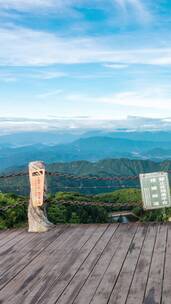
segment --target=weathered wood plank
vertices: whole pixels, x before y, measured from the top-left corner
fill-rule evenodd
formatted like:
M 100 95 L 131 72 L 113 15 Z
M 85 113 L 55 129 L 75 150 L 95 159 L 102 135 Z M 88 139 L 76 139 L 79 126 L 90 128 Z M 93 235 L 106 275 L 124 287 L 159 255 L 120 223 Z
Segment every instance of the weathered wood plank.
M 118 224 L 114 225 L 110 225 L 103 235 L 102 236 L 97 244 L 85 261 L 77 273 L 74 277 L 61 295 L 56 294 L 56 298 L 60 304 L 65 304 L 72 303 L 77 295 L 78 295 L 79 291 L 84 284 L 86 280 L 90 274 L 101 257 L 106 247 L 110 241 L 116 230 L 118 226 Z
M 23 257 L 24 259 L 29 255 L 30 257 L 30 251 L 33 255 L 37 251 L 40 246 L 41 248 L 41 242 L 44 242 L 46 236 L 42 233 L 28 233 L 26 232 L 25 238 L 20 240 L 18 243 L 12 246 L 8 249 L 4 248 L 4 249 L 0 255 L 2 259 L 2 263 L 0 259 L 1 275 L 4 269 L 6 272 L 14 266 L 18 264 L 22 259 Z M 52 236 L 59 231 L 60 229 L 61 233 L 67 229 L 67 227 L 63 225 L 59 225 L 56 229 L 52 231 Z M 50 237 L 50 234 L 48 234 L 47 237 Z M 5 254 L 8 253 L 7 255 Z
M 4 237 L 8 237 L 6 236 L 10 234 L 15 231 L 17 230 L 15 229 L 8 229 L 4 230 L 0 230 L 0 243 L 1 241 Z
M 144 295 L 150 267 L 155 243 L 157 234 L 157 228 L 158 226 L 154 224 L 155 225 L 150 224 L 152 225 L 149 225 L 145 241 L 144 242 L 140 256 L 137 265 L 134 275 L 133 280 L 131 285 L 126 303 L 127 304 L 142 304 L 143 302 Z
M 58 251 L 55 250 L 54 254 L 53 254 L 51 262 L 49 266 L 49 261 L 45 272 L 43 268 L 43 273 L 41 273 L 41 279 L 28 294 L 24 303 L 28 303 L 26 302 L 32 303 L 36 302 L 45 290 L 49 283 L 49 279 L 60 277 L 60 275 L 64 272 L 65 274 L 65 272 L 70 265 L 71 257 L 82 248 L 93 235 L 96 231 L 98 226 L 96 225 L 80 225 L 80 229 L 77 235 L 76 231 L 72 238 L 71 237 L 68 241 L 67 239 L 66 242 Z
M 6 244 L 7 246 L 7 243 L 13 239 L 17 241 L 17 237 L 25 231 L 24 229 L 21 229 L 17 230 L 13 230 L 11 233 L 7 234 L 7 236 L 1 240 L 0 241 L 0 248 Z
M 120 225 L 116 231 L 108 244 L 105 249 L 100 259 L 94 268 L 92 272 L 85 283 L 78 295 L 75 299 L 73 303 L 76 304 L 86 304 L 90 303 L 93 296 L 102 279 L 104 274 L 110 263 L 122 239 L 122 235 L 127 231 L 128 227 L 128 225 Z
M 129 289 L 133 276 L 139 256 L 141 252 L 142 247 L 147 231 L 148 226 L 146 225 L 140 225 L 137 232 L 129 249 L 125 262 L 124 261 L 123 267 L 119 275 L 119 277 L 116 284 L 110 297 L 109 304 L 114 304 L 112 303 L 119 304 L 125 304 L 127 297 Z
M 17 236 L 16 238 L 13 238 L 3 245 L 2 246 L 1 248 L 0 246 L 0 255 L 3 255 L 3 252 L 10 252 L 10 250 L 14 247 L 12 246 L 16 245 L 22 241 L 22 240 L 27 239 L 27 233 L 28 232 L 24 231 L 22 232 L 18 235 Z
M 170 304 L 171 300 L 171 224 L 162 225 L 158 224 L 151 224 L 147 225 L 137 224 L 85 225 L 73 225 L 69 226 L 61 225 L 55 229 L 46 233 L 36 234 L 28 234 L 23 230 L 3 231 L 2 236 L 0 231 L 0 245 L 2 243 L 2 247 L 0 246 L 0 304 L 97 304 Z
M 144 304 L 149 304 L 151 303 L 160 304 L 162 295 L 163 276 L 165 257 L 166 240 L 167 232 L 167 226 L 165 225 L 159 225 L 158 228 L 157 237 L 151 264 L 150 271 L 147 284 L 145 296 L 144 300 Z
M 29 303 L 28 297 L 35 293 L 39 284 L 46 274 L 45 280 L 47 280 L 48 274 L 51 269 L 58 260 L 61 261 L 65 256 L 65 249 L 71 250 L 71 246 L 72 242 L 75 246 L 80 246 L 85 243 L 90 236 L 96 228 L 95 225 L 84 227 L 84 230 L 81 224 L 75 228 L 70 228 L 65 232 L 57 239 L 51 240 L 51 243 L 48 248 L 41 252 L 41 255 L 39 255 L 30 263 L 25 267 L 23 271 L 18 274 L 0 293 L 2 297 L 5 297 L 5 302 L 8 303 L 18 303 L 16 304 L 23 303 Z M 67 241 L 71 242 L 69 247 L 67 249 Z M 14 289 L 15 291 L 15 296 L 14 293 Z
M 162 295 L 162 299 L 161 303 L 164 304 L 170 304 L 171 302 L 171 223 L 166 225 L 168 226 L 168 229 L 167 241 L 166 246 L 166 255 L 165 262 L 164 273 L 163 284 Z
M 95 293 L 91 302 L 93 304 L 107 304 L 109 300 L 111 293 L 116 282 L 121 269 L 128 252 L 128 251 L 131 247 L 132 242 L 134 238 L 134 236 L 137 230 L 137 224 L 130 224 L 125 232 L 122 236 L 118 247 L 106 271 Z
M 67 228 L 67 226 L 63 225 L 54 230 L 43 234 L 39 234 L 39 241 L 33 239 L 21 250 L 23 255 L 21 259 L 20 252 L 19 250 L 19 256 L 15 255 L 17 256 L 12 260 L 11 265 L 8 262 L 8 267 L 5 271 L 1 273 L 0 278 L 0 290 L 18 274 L 22 270 L 31 262 L 37 257 L 38 258 L 41 252 L 45 250 L 48 246 L 53 244 L 53 240 L 54 242 Z
M 50 303 L 55 303 L 57 298 L 58 294 L 62 293 L 63 291 L 70 282 L 82 265 L 91 252 L 98 242 L 105 231 L 109 225 L 103 224 L 100 225 L 98 225 L 98 229 L 94 232 L 92 236 L 84 245 L 80 250 L 74 250 L 70 256 L 68 262 L 64 261 L 62 269 L 60 276 L 58 276 L 58 272 L 56 272 L 56 267 L 54 267 L 50 273 L 50 280 L 49 278 L 47 289 L 44 291 L 43 289 L 39 290 L 37 295 L 39 296 L 39 299 L 37 303 L 43 304 L 48 302 L 46 301 L 50 301 Z
M 41 267 L 43 259 L 44 259 L 43 267 L 39 274 L 39 277 L 35 278 L 31 283 L 25 285 L 26 288 L 22 288 L 22 292 L 24 295 L 24 302 L 20 293 L 21 303 L 28 303 L 35 299 L 38 295 L 41 289 L 45 290 L 49 280 L 50 273 L 55 264 L 56 271 L 58 276 L 68 262 L 69 259 L 72 254 L 73 250 L 79 250 L 87 241 L 90 238 L 97 228 L 96 225 L 77 225 L 77 228 L 73 228 L 73 236 L 72 231 L 68 231 L 68 234 L 60 243 L 56 244 L 54 242 L 54 248 L 47 248 L 49 249 L 46 254 L 42 253 L 40 261 L 34 261 L 26 270 L 28 274 L 25 275 L 25 282 L 27 282 L 29 274 L 28 269 L 34 266 L 34 269 L 38 269 Z M 26 291 L 29 290 L 29 292 Z
M 15 244 L 15 242 L 10 246 L 7 248 L 4 246 L 3 246 L 1 251 L 0 252 L 0 264 L 1 274 L 4 267 L 6 271 L 10 265 L 10 268 L 12 264 L 12 260 L 15 260 L 21 253 L 21 258 L 22 256 L 22 250 L 24 246 L 32 240 L 35 239 L 39 240 L 39 236 L 36 234 L 29 234 L 26 232 L 25 231 L 25 236 L 19 240 Z M 8 245 L 10 243 L 9 241 Z M 16 263 L 15 261 L 13 262 Z M 11 264 L 8 264 L 9 263 Z

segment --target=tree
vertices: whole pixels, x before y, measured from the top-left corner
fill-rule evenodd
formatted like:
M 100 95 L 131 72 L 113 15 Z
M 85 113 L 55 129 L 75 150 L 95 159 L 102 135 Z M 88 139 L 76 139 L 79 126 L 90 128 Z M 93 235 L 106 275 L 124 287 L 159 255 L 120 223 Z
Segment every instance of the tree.
M 72 212 L 71 216 L 70 223 L 77 224 L 80 222 L 79 216 L 78 216 L 76 212 Z

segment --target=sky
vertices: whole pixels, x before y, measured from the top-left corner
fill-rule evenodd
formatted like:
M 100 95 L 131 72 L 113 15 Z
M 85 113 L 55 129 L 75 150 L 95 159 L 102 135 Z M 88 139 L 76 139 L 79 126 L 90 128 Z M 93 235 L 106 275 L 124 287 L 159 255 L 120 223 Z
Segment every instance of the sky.
M 164 119 L 171 116 L 171 2 L 167 0 L 56 0 L 0 0 L 0 118 L 11 117 L 49 119 L 65 118 L 86 119 L 124 119 L 128 116 L 138 116 Z

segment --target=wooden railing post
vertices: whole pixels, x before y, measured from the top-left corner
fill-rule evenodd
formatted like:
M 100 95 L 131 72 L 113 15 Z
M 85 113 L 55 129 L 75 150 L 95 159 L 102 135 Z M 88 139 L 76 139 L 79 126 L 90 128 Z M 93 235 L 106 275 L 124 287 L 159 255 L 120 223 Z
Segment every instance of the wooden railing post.
M 29 163 L 29 169 L 30 191 L 30 198 L 28 210 L 28 221 L 29 227 L 28 231 L 31 232 L 43 232 L 47 231 L 53 227 L 54 225 L 48 221 L 46 214 L 45 206 L 44 201 L 46 195 L 47 189 L 45 174 L 45 167 L 44 163 L 40 161 L 35 161 L 37 162 L 33 162 Z

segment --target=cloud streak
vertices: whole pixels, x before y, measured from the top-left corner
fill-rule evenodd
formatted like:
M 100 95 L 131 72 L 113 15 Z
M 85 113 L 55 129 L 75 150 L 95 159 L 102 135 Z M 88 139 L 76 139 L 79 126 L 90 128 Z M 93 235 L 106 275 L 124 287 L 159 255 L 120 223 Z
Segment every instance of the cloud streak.
M 76 132 L 83 133 L 89 130 L 98 130 L 96 129 L 107 131 L 111 130 L 112 131 L 116 130 L 120 128 L 124 128 L 130 130 L 139 130 L 143 131 L 150 130 L 148 131 L 157 130 L 171 130 L 171 118 L 159 119 L 148 118 L 142 117 L 138 117 L 130 116 L 124 119 L 98 119 L 90 117 L 72 117 L 57 117 L 53 119 L 39 119 L 17 118 L 12 118 L 8 117 L 0 118 L 0 137 L 6 134 L 10 134 L 20 132 L 36 131 L 40 131 L 55 132 L 55 131 Z M 27 122 L 27 131 L 25 126 Z
M 103 37 L 94 38 L 88 37 L 74 38 L 62 37 L 56 34 L 40 31 L 36 31 L 29 29 L 14 27 L 10 28 L 0 28 L 0 66 L 43 66 L 57 64 L 68 64 L 91 63 L 103 63 L 107 64 L 107 62 L 117 64 L 125 65 L 130 64 L 164 65 L 171 65 L 171 47 L 149 48 L 135 49 L 137 48 L 122 50 L 114 47 Z M 104 39 L 106 43 L 104 46 Z
M 129 19 L 130 13 L 132 16 L 132 12 L 137 18 L 139 18 L 142 23 L 148 23 L 151 19 L 152 17 L 150 13 L 145 6 L 142 1 L 138 0 L 114 0 L 119 6 L 121 8 L 122 14 L 126 17 L 124 18 Z
M 14 9 L 21 11 L 28 11 L 28 10 L 44 8 L 45 9 L 49 8 L 53 8 L 54 6 L 59 6 L 59 5 L 62 2 L 59 0 L 60 1 L 48 0 L 31 0 L 27 1 L 23 0 L 5 0 L 7 1 L 0 0 L 0 5 L 1 9 L 7 9 L 5 10 Z M 58 3 L 59 3 L 58 5 L 57 4 Z
M 142 25 L 150 23 L 153 19 L 152 14 L 147 8 L 144 4 L 142 0 L 107 0 L 107 4 L 105 0 L 38 0 L 33 1 L 33 0 L 26 1 L 24 0 L 0 0 L 0 15 L 3 19 L 2 24 L 7 23 L 15 22 L 20 20 L 22 25 L 22 13 L 29 14 L 34 17 L 38 14 L 37 13 L 41 16 L 45 16 L 48 18 L 54 18 L 54 16 L 56 20 L 61 20 L 61 18 L 66 21 L 66 25 L 70 21 L 71 26 L 68 27 L 68 31 L 78 32 L 83 31 L 87 29 L 91 28 L 91 23 L 86 18 L 86 12 L 84 9 L 88 8 L 90 10 L 97 10 L 103 12 L 112 23 L 112 20 L 118 20 L 117 26 L 127 25 L 135 23 L 138 25 Z M 76 22 L 75 24 L 71 22 L 73 21 Z M 66 29 L 63 29 L 65 33 Z M 93 26 L 95 26 L 95 22 Z
M 113 95 L 103 96 L 92 96 L 77 94 L 70 94 L 66 96 L 66 99 L 70 101 L 82 102 L 84 103 L 89 102 L 93 102 L 99 104 L 117 105 L 127 107 L 139 108 L 152 109 L 155 107 L 155 109 L 161 110 L 165 109 L 166 110 L 171 110 L 171 99 L 169 96 L 169 92 L 164 92 L 164 90 L 155 88 L 147 89 L 147 87 L 145 91 L 128 91 L 117 93 L 111 94 Z
M 124 69 L 129 67 L 129 65 L 127 64 L 121 64 L 117 63 L 119 64 L 114 63 L 112 64 L 109 63 L 107 64 L 102 65 L 107 68 L 114 69 Z
M 53 97 L 54 98 L 56 96 L 60 95 L 62 92 L 62 90 L 53 90 L 55 91 L 50 91 L 42 93 L 36 96 L 36 98 L 43 99 L 45 99 Z

